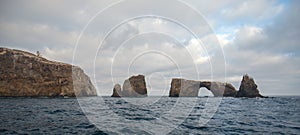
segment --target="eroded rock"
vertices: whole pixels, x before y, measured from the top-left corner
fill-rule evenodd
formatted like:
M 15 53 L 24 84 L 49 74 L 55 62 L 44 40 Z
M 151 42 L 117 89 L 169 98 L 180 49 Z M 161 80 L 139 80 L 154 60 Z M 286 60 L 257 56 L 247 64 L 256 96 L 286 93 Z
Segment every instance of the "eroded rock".
M 128 79 L 124 81 L 122 90 L 121 94 L 122 98 L 123 96 L 126 97 L 143 97 L 147 96 L 147 92 L 146 83 L 144 75 L 139 75 L 135 76 L 132 76 Z
M 227 83 L 208 81 L 200 81 L 188 80 L 180 78 L 174 78 L 172 79 L 169 94 L 170 97 L 197 97 L 198 95 L 200 87 L 204 87 L 211 91 L 215 97 L 262 97 L 264 96 L 260 95 L 254 80 L 247 75 L 246 74 L 243 78 L 240 89 L 238 92 L 231 83 Z M 146 85 L 145 78 L 142 74 L 137 76 L 133 76 L 126 80 L 124 82 L 122 90 L 120 85 L 116 84 L 113 90 L 113 91 L 112 97 L 140 97 L 147 96 L 147 90 Z
M 257 85 L 255 84 L 254 79 L 250 77 L 246 74 L 247 75 L 244 75 L 242 80 L 241 83 L 239 90 L 237 93 L 236 97 L 247 97 L 251 98 L 256 97 L 263 97 L 259 92 L 258 88 L 257 90 Z
M 169 94 L 170 97 L 197 97 L 198 95 L 199 90 L 200 86 L 200 81 L 187 80 L 179 78 L 173 78 L 171 84 L 171 86 Z
M 189 80 L 178 78 L 173 78 L 171 84 L 171 86 L 169 96 L 172 97 L 197 97 L 199 92 L 200 87 L 204 87 L 211 91 L 215 97 L 223 97 L 221 96 L 228 97 L 233 97 L 235 96 L 237 92 L 233 86 L 231 84 L 227 83 L 216 82 L 204 81 L 203 82 L 199 81 Z
M 115 84 L 114 88 L 113 89 L 113 93 L 111 97 L 122 97 L 120 96 L 121 92 L 121 85 L 119 84 Z
M 235 88 L 234 88 L 232 84 L 227 83 L 215 82 L 204 81 L 200 83 L 200 87 L 204 87 L 211 91 L 215 97 L 233 97 L 235 96 L 237 92 Z
M 243 77 L 239 91 L 236 90 L 232 84 L 228 83 L 217 82 L 207 81 L 201 81 L 187 80 L 179 78 L 173 78 L 171 84 L 171 86 L 169 94 L 170 97 L 194 97 L 198 96 L 199 88 L 204 87 L 211 91 L 215 97 L 251 97 L 249 98 L 256 97 L 264 97 L 259 92 L 253 78 L 252 78 L 247 75 L 243 76 Z

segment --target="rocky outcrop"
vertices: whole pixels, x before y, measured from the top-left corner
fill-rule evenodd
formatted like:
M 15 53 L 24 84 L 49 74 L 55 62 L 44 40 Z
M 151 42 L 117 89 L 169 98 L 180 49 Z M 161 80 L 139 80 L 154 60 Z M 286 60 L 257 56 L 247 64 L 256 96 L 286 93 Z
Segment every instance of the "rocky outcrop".
M 40 97 L 38 96 L 46 97 L 69 96 L 69 97 L 80 96 L 96 96 L 96 90 L 90 80 L 88 76 L 84 73 L 82 69 L 78 67 L 63 63 L 51 61 L 36 55 L 23 51 L 4 48 L 0 48 L 0 96 L 8 97 L 17 97 L 21 96 Z
M 256 97 L 263 97 L 259 92 L 258 88 L 257 90 L 257 85 L 255 84 L 254 79 L 250 77 L 246 74 L 247 75 L 244 75 L 242 80 L 241 83 L 239 90 L 237 93 L 236 97 L 247 97 L 251 98 Z
M 169 94 L 170 97 L 197 97 L 198 95 L 199 90 L 200 86 L 200 81 L 187 80 L 179 78 L 173 78 L 171 84 L 171 86 Z
M 115 84 L 115 85 L 113 89 L 113 93 L 111 97 L 120 97 L 121 91 L 121 85 L 119 84 Z
M 198 96 L 199 88 L 204 87 L 211 91 L 215 97 L 251 97 L 249 98 L 256 97 L 265 97 L 260 94 L 254 81 L 252 77 L 251 79 L 248 75 L 244 75 L 243 78 L 239 91 L 236 90 L 232 84 L 228 83 L 217 82 L 205 81 L 200 81 L 188 80 L 177 78 L 173 78 L 171 84 L 169 96 L 172 97 L 196 97 Z
M 118 89 L 120 88 L 114 88 L 114 90 L 112 96 L 113 97 L 146 97 L 147 95 L 147 91 L 145 77 L 142 75 L 138 75 L 136 76 L 132 76 L 128 79 L 124 81 L 122 90 Z M 116 87 L 116 85 L 114 86 Z
M 197 97 L 198 95 L 199 90 L 201 87 L 205 87 L 206 88 L 212 92 L 214 96 L 219 97 L 225 96 L 226 97 L 233 97 L 235 96 L 237 91 L 235 89 L 232 85 L 228 83 L 214 82 L 205 81 L 201 82 L 201 81 L 188 80 L 177 78 L 173 78 L 171 84 L 171 86 L 169 96 L 172 97 Z
M 235 88 L 234 88 L 232 84 L 227 83 L 215 82 L 214 82 L 205 81 L 200 83 L 200 87 L 204 87 L 211 91 L 215 97 L 233 97 L 235 96 L 237 92 Z

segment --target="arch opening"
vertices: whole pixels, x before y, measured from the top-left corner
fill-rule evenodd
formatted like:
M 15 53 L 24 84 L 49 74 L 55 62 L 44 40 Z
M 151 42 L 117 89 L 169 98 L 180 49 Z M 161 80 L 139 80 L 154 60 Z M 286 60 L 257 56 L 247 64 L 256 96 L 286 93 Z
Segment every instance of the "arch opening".
M 198 96 L 199 97 L 214 97 L 214 95 L 211 91 L 204 87 L 202 87 L 199 89 Z

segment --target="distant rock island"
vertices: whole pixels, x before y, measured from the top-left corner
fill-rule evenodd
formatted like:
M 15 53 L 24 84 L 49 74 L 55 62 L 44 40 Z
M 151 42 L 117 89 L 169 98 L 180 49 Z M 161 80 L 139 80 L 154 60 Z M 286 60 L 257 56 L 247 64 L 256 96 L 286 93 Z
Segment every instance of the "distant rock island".
M 250 77 L 246 74 L 245 76 L 244 74 L 242 81 L 238 92 L 237 93 L 236 97 L 265 97 L 260 94 L 258 88 L 257 90 L 257 85 L 255 84 L 254 79 Z
M 169 93 L 169 97 L 197 97 L 199 92 L 200 87 L 204 87 L 211 91 L 215 97 L 247 97 L 251 98 L 256 97 L 264 97 L 259 92 L 253 78 L 249 77 L 246 73 L 243 77 L 239 91 L 238 91 L 234 88 L 232 84 L 228 83 L 217 82 L 205 81 L 200 81 L 188 80 L 180 78 L 173 78 L 171 82 L 171 85 Z M 121 88 L 120 84 L 116 84 L 113 90 L 112 98 L 113 97 L 136 97 L 147 96 L 147 92 L 145 80 L 143 75 L 139 75 L 137 76 L 133 76 L 126 80 L 125 81 L 123 85 L 123 90 L 121 90 Z
M 121 88 L 120 84 L 116 84 L 114 87 L 112 97 L 146 97 L 147 95 L 147 91 L 145 77 L 144 75 L 136 75 L 138 76 L 133 76 L 128 79 L 124 81 L 122 89 Z
M 171 86 L 169 94 L 170 97 L 197 97 L 200 88 L 203 87 L 207 88 L 208 90 L 212 92 L 215 97 L 251 97 L 249 98 L 256 97 L 263 97 L 259 92 L 253 78 L 249 77 L 246 73 L 243 77 L 239 91 L 238 91 L 234 88 L 232 84 L 228 83 L 217 82 L 203 81 L 198 81 L 188 80 L 177 78 L 172 79 Z
M 199 81 L 187 80 L 179 78 L 173 78 L 171 84 L 171 86 L 169 94 L 170 97 L 196 97 L 198 96 L 199 90 L 201 87 L 205 87 L 206 88 L 212 92 L 214 96 L 219 97 L 223 97 L 221 96 L 228 97 L 233 97 L 235 96 L 237 92 L 233 86 L 231 84 L 227 83 L 216 82 L 202 81 L 204 82 Z
M 0 96 L 3 97 L 53 97 L 66 96 L 70 97 L 81 96 L 97 96 L 96 90 L 89 78 L 84 72 L 81 68 L 67 64 L 58 62 L 50 61 L 42 57 L 37 52 L 37 55 L 27 52 L 19 50 L 4 48 L 0 48 Z

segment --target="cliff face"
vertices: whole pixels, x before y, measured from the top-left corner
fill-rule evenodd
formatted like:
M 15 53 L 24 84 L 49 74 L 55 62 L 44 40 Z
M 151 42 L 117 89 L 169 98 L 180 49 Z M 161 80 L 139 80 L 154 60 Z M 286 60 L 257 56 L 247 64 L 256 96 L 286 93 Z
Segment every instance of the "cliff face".
M 258 88 L 257 90 L 257 85 L 255 84 L 254 79 L 250 77 L 246 74 L 247 75 L 244 75 L 242 80 L 241 83 L 239 90 L 237 94 L 237 97 L 251 97 L 249 98 L 258 97 L 263 97 L 259 92 Z
M 50 61 L 46 59 L 24 51 L 10 49 L 4 48 L 0 48 L 0 96 L 11 96 L 15 97 L 22 96 L 33 96 L 31 97 L 40 96 L 54 97 L 59 96 L 68 96 L 72 97 L 77 96 L 97 96 L 96 91 L 88 76 L 78 67 L 63 63 L 58 62 Z
M 170 97 L 197 97 L 198 95 L 199 90 L 200 86 L 200 81 L 187 80 L 178 78 L 173 78 L 171 84 L 171 86 L 169 94 Z
M 142 75 L 136 75 L 138 76 L 133 76 L 128 79 L 124 81 L 122 92 L 122 94 L 120 95 L 127 97 L 142 97 L 147 96 L 147 91 L 145 77 Z

